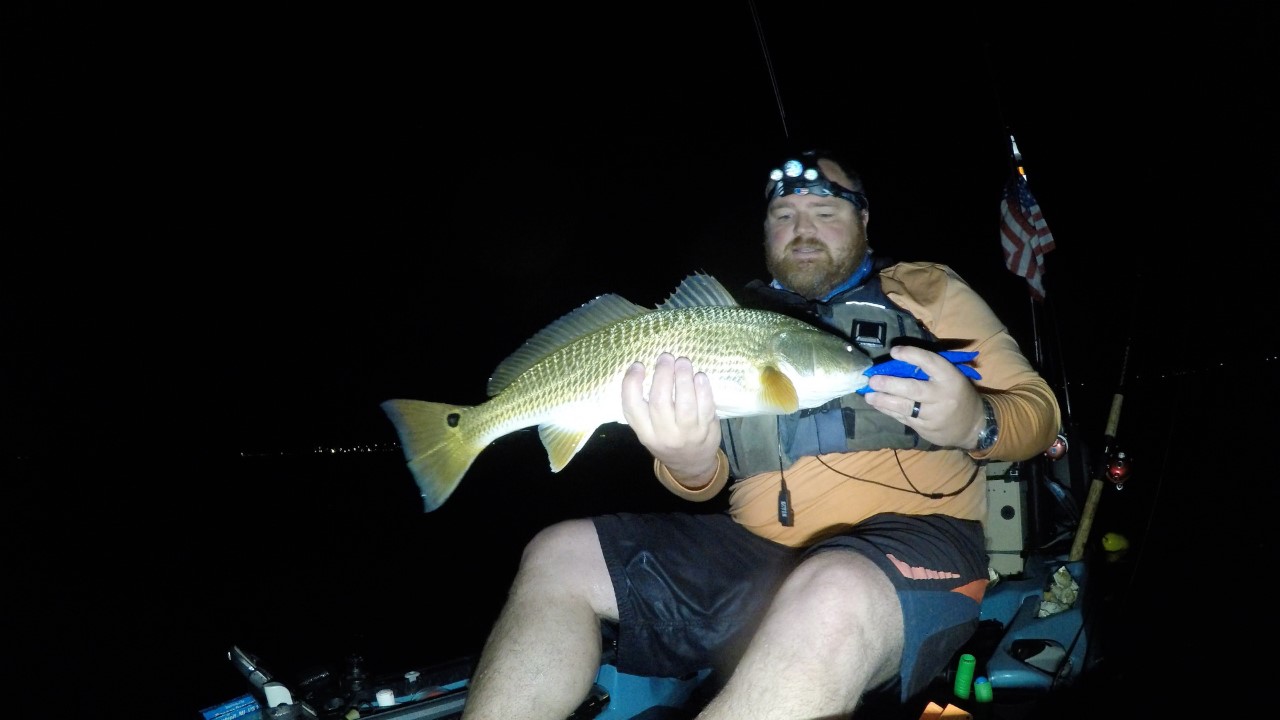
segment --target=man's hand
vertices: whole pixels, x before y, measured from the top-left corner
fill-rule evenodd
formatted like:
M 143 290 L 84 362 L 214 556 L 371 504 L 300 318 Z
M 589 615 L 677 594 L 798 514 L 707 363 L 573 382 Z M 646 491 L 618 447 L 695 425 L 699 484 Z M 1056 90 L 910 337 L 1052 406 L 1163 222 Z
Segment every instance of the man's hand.
M 864 395 L 869 405 L 912 428 L 924 439 L 937 445 L 967 449 L 976 447 L 978 434 L 984 422 L 984 414 L 980 396 L 970 379 L 947 359 L 935 353 L 913 346 L 896 346 L 889 352 L 893 359 L 913 364 L 925 372 L 930 379 L 926 381 L 883 375 L 872 376 L 868 384 L 871 391 Z M 918 401 L 920 410 L 912 417 L 913 408 Z
M 622 407 L 625 420 L 633 429 L 638 439 L 667 469 L 682 484 L 695 488 L 711 480 L 717 467 L 716 453 L 721 441 L 721 431 L 709 380 L 705 373 L 695 372 L 689 358 L 677 358 L 665 352 L 656 358 L 648 399 L 644 397 L 645 365 L 637 361 L 627 370 L 622 383 Z

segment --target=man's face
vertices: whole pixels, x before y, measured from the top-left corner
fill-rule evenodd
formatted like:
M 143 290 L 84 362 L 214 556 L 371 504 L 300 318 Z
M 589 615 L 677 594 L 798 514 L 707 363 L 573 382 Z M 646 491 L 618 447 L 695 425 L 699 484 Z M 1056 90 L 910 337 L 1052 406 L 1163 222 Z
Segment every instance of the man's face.
M 849 277 L 861 263 L 867 250 L 866 225 L 870 214 L 841 198 L 812 195 L 788 195 L 771 200 L 767 210 L 765 222 L 765 244 L 766 266 L 770 273 L 785 286 L 809 299 L 819 299 Z M 838 168 L 825 166 L 820 160 L 825 175 L 833 181 L 842 184 L 849 181 Z

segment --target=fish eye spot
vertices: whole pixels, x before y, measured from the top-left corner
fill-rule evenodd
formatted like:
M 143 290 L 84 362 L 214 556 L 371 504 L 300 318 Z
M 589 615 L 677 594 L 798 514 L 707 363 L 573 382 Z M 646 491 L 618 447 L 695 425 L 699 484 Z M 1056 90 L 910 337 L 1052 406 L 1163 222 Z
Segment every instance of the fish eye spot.
M 447 424 L 452 428 L 456 428 L 459 424 L 460 416 L 458 413 L 450 413 L 446 419 Z

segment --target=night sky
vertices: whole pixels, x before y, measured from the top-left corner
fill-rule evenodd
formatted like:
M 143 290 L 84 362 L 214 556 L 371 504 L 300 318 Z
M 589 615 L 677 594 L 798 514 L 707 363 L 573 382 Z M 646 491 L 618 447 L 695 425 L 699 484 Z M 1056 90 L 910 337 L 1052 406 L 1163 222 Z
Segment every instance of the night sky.
M 32 606 L 75 612 L 86 572 L 99 593 L 157 571 L 128 569 L 131 553 L 193 536 L 229 541 L 234 549 L 198 553 L 215 568 L 234 568 L 235 533 L 261 531 L 258 514 L 214 524 L 211 512 L 253 502 L 240 481 L 221 474 L 239 454 L 395 441 L 378 403 L 392 396 L 479 403 L 490 371 L 536 329 L 606 291 L 652 307 L 693 271 L 709 272 L 734 289 L 763 274 L 760 228 L 764 174 L 785 147 L 815 144 L 837 149 L 863 172 L 871 202 L 871 245 L 888 256 L 949 263 L 986 297 L 1030 353 L 1037 338 L 1055 355 L 1046 368 L 1071 384 L 1082 425 L 1096 438 L 1116 384 L 1188 373 L 1201 400 L 1275 372 L 1274 301 L 1267 257 L 1280 233 L 1278 214 L 1277 12 L 1267 3 L 1222 3 L 1185 13 L 1055 3 L 1029 14 L 1017 3 L 935 9 L 735 2 L 626 4 L 565 10 L 549 6 L 379 9 L 326 3 L 274 8 L 245 4 L 123 10 L 22 2 L 0 14 L 5 246 L 0 297 L 4 466 L 21 480 L 7 488 L 18 570 L 34 571 Z M 1034 322 L 1024 280 L 1004 269 L 997 236 L 1010 133 L 1016 136 L 1030 183 L 1058 243 L 1047 259 L 1048 301 Z M 407 471 L 382 494 L 352 492 L 364 508 L 420 523 L 416 498 Z M 70 554 L 43 555 L 55 536 L 73 543 Z M 298 502 L 315 510 L 338 501 L 318 495 Z M 307 528 L 306 513 L 285 507 L 283 516 Z
M 449 20 L 407 10 L 382 13 L 321 4 L 303 13 L 217 9 L 142 18 L 58 7 L 10 11 L 7 164 L 19 233 L 5 265 L 6 329 L 24 374 L 11 434 L 39 443 L 42 425 L 67 417 L 44 396 L 79 380 L 77 394 L 110 386 L 112 406 L 155 377 L 161 394 L 251 417 L 226 429 L 227 441 L 269 445 L 287 428 L 305 442 L 334 402 L 339 429 L 363 402 L 391 395 L 480 394 L 489 371 L 533 331 L 598 294 L 611 291 L 652 306 L 693 270 L 710 272 L 734 288 L 761 274 L 759 189 L 762 175 L 787 145 L 822 144 L 859 163 L 872 200 L 872 246 L 893 257 L 946 261 L 978 288 L 1029 348 L 1036 334 L 1070 348 L 1063 364 L 1069 381 L 1115 383 L 1126 342 L 1144 353 L 1138 373 L 1203 367 L 1255 352 L 1266 288 L 1242 254 L 1259 256 L 1277 232 L 1273 15 L 1259 5 L 1229 5 L 1187 17 L 1154 18 L 1132 11 L 950 9 L 924 23 L 911 10 L 825 7 L 820 23 L 775 4 L 730 3 L 699 18 L 673 7 L 559 15 L 543 7 Z M 1036 329 L 1023 281 L 1003 268 L 997 237 L 999 196 L 1009 172 L 1008 135 L 1017 137 L 1030 183 L 1058 243 L 1046 264 L 1051 303 Z

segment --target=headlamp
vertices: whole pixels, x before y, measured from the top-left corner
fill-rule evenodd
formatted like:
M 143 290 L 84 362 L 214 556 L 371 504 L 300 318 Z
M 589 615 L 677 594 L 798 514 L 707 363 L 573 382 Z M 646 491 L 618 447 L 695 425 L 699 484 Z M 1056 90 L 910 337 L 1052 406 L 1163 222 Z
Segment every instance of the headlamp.
M 868 208 L 868 200 L 864 193 L 847 188 L 826 178 L 818 166 L 816 157 L 812 157 L 810 166 L 799 160 L 791 159 L 771 171 L 766 191 L 766 202 L 787 195 L 816 195 L 842 198 L 852 203 L 860 211 Z

